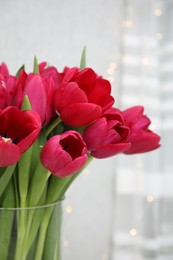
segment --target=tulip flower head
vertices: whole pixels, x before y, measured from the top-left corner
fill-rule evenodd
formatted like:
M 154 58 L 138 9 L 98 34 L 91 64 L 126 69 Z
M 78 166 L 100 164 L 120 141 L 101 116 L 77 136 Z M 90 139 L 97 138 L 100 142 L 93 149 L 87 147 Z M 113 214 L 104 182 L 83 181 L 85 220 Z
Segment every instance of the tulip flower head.
M 64 132 L 64 133 L 60 135 L 56 135 L 49 139 L 43 148 L 41 152 L 41 161 L 44 166 L 45 167 L 51 172 L 55 175 L 59 177 L 63 177 L 71 175 L 77 172 L 84 165 L 88 158 L 86 145 L 83 140 L 81 136 L 78 132 L 72 130 L 70 131 Z
M 39 74 L 30 74 L 26 80 L 25 89 L 23 96 L 27 95 L 30 101 L 31 106 L 33 111 L 35 111 L 39 114 L 41 119 L 42 125 L 44 125 L 49 122 L 49 121 L 52 117 L 54 113 L 53 107 L 53 103 L 52 101 L 55 88 L 55 83 L 52 77 L 43 76 Z
M 149 129 L 150 123 L 151 125 L 151 120 L 146 116 L 143 114 L 144 110 L 145 109 L 141 106 L 134 106 L 123 111 L 122 113 L 124 118 L 125 124 L 129 127 L 130 131 L 127 141 L 131 143 L 131 148 L 123 153 L 128 154 L 142 153 L 146 152 L 151 151 L 158 148 L 160 146 L 159 141 L 160 143 L 160 136 L 159 136 L 150 130 Z
M 62 74 L 62 79 L 55 93 L 54 101 L 54 105 L 55 109 L 58 113 L 63 121 L 67 124 L 71 126 L 80 127 L 88 124 L 92 122 L 101 117 L 104 111 L 111 107 L 114 102 L 114 99 L 111 95 L 111 86 L 109 81 L 97 76 L 97 75 L 92 69 L 88 68 L 81 70 L 77 68 L 72 68 L 70 69 L 66 68 Z
M 127 140 L 129 133 L 129 129 L 124 123 L 124 121 L 121 112 L 117 109 L 115 108 L 111 108 L 105 112 L 102 118 L 101 118 L 97 120 L 86 128 L 83 135 L 84 141 L 86 142 L 88 150 L 91 151 L 91 155 L 94 157 L 99 158 L 106 158 L 117 154 L 129 149 L 130 148 L 130 144 Z
M 5 109 L 0 111 L 0 166 L 2 167 L 11 165 L 15 163 L 19 160 L 21 156 L 33 143 L 37 138 L 40 132 L 41 126 L 41 122 L 38 114 L 32 111 L 21 111 L 15 107 L 8 107 Z

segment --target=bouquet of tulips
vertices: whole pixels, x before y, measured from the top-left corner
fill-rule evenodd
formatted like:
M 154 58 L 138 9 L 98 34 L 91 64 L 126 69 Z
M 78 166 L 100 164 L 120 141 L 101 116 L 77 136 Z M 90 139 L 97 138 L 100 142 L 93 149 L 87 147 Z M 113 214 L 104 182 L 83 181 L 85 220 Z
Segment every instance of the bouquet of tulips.
M 55 66 L 47 66 L 47 62 L 38 63 L 35 57 L 33 72 L 27 73 L 24 66 L 20 68 L 15 76 L 10 74 L 6 64 L 2 63 L 0 67 L 0 209 L 15 208 L 31 208 L 54 203 L 62 199 L 67 189 L 83 168 L 94 158 L 100 159 L 110 157 L 120 153 L 129 154 L 141 153 L 153 150 L 159 147 L 160 137 L 148 128 L 151 122 L 149 118 L 143 114 L 144 110 L 143 106 L 135 106 L 122 111 L 114 106 L 114 99 L 111 95 L 111 86 L 109 81 L 100 76 L 92 69 L 85 66 L 85 49 L 81 60 L 80 67 L 66 67 L 60 73 Z M 25 213 L 18 214 L 17 224 L 20 228 L 14 253 L 14 260 L 28 259 L 28 253 L 31 249 L 34 240 L 42 230 L 39 253 L 31 259 L 56 259 L 44 256 L 46 234 L 52 211 L 43 216 L 37 215 L 33 212 L 29 216 Z M 0 214 L 0 260 L 6 260 L 9 250 L 4 241 L 3 235 L 6 234 L 6 243 L 10 245 L 11 228 L 5 227 L 8 215 Z M 42 227 L 43 218 L 46 223 L 46 227 Z M 10 223 L 14 222 L 12 218 Z

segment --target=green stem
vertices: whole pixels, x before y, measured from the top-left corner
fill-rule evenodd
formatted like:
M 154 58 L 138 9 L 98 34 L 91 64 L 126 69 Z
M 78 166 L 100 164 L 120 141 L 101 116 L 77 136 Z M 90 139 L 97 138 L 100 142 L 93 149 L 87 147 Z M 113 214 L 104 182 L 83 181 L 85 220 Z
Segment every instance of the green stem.
M 28 242 L 31 246 L 34 238 L 34 235 L 32 240 L 31 242 L 31 238 L 29 235 L 30 230 L 32 227 L 33 220 L 37 222 L 37 220 L 41 219 L 41 215 L 40 217 L 38 216 L 39 219 L 34 219 L 35 215 L 36 209 L 28 210 L 29 209 L 24 209 L 19 212 L 18 226 L 19 232 L 17 242 L 17 246 L 16 251 L 15 260 L 22 260 L 26 259 L 25 248 L 28 248 L 29 251 Z M 47 184 L 48 179 L 50 175 L 50 171 L 49 173 L 42 165 L 40 161 L 38 161 L 38 163 L 34 173 L 33 174 L 30 187 L 30 194 L 27 205 L 30 207 L 38 206 L 41 199 L 44 195 Z M 21 191 L 25 194 L 25 189 Z
M 45 260 L 50 259 L 55 260 L 53 259 L 60 260 L 60 255 L 61 237 L 61 233 L 62 213 L 62 206 L 61 201 L 57 203 L 52 205 L 52 206 L 45 208 L 44 216 L 41 225 L 39 233 L 37 248 L 37 251 L 35 259 L 40 260 L 44 259 Z
M 18 208 L 19 206 L 19 196 L 18 185 L 18 181 L 17 176 L 18 178 L 17 174 L 18 176 L 17 166 L 12 177 L 14 185 L 14 194 L 13 195 L 15 199 L 15 207 Z
M 60 260 L 61 258 L 61 236 L 62 218 L 62 204 L 63 203 L 59 202 L 55 204 L 54 207 L 49 210 L 51 214 L 49 218 L 50 218 L 46 233 L 44 246 L 43 259 L 44 260 L 50 259 L 55 260 Z M 56 229 L 56 233 L 55 231 Z
M 88 160 L 84 166 L 83 166 L 81 170 L 74 174 L 70 176 L 63 178 L 56 177 L 53 175 L 51 176 L 48 189 L 47 198 L 47 204 L 53 203 L 57 201 L 62 199 L 63 198 L 65 193 L 74 180 L 76 179 L 86 166 L 90 163 L 93 158 L 92 156 L 88 155 Z
M 42 260 L 43 254 L 43 250 L 50 257 L 49 253 L 50 255 L 51 253 L 51 259 L 55 259 L 54 258 L 56 254 L 60 257 L 60 251 L 60 247 L 58 247 L 58 246 L 60 242 L 60 228 L 59 224 L 58 239 L 57 237 L 52 240 L 56 240 L 57 244 L 54 250 L 51 250 L 51 246 L 50 239 L 49 240 L 45 242 L 45 239 L 47 239 L 47 233 L 50 221 L 52 214 L 53 208 L 48 208 L 45 213 L 44 216 L 41 226 L 39 234 L 39 241 L 37 247 L 37 252 L 36 259 L 38 260 Z M 49 185 L 47 197 L 47 203 L 45 204 L 50 204 L 62 199 L 66 191 L 73 181 L 75 180 L 86 165 L 88 165 L 92 158 L 90 155 L 87 162 L 85 165 L 80 171 L 73 175 L 65 178 L 59 178 L 52 175 L 49 182 Z M 57 219 L 58 223 L 60 223 L 60 219 Z M 46 250 L 44 250 L 44 247 L 46 247 Z M 46 256 L 45 259 L 47 259 Z
M 6 192 L 2 205 L 3 209 L 0 210 L 1 211 L 0 216 L 0 243 L 1 247 L 0 252 L 0 259 L 2 260 L 6 260 L 8 255 L 13 254 L 11 246 L 10 248 L 9 249 L 11 238 L 12 240 L 12 234 L 11 236 L 12 231 L 14 215 L 14 210 L 8 209 L 10 206 L 10 208 L 14 208 L 15 207 L 14 190 L 13 182 L 11 180 L 6 190 Z M 10 245 L 13 246 L 12 244 Z
M 30 147 L 22 156 L 19 162 L 18 163 L 18 181 L 19 185 L 20 203 L 20 207 L 22 208 L 26 207 L 26 201 L 28 193 L 28 189 L 30 174 L 31 159 L 32 151 L 32 147 Z
M 44 207 L 37 207 L 35 208 L 31 208 L 26 211 L 28 212 L 27 219 L 27 226 L 25 232 L 26 232 L 25 239 L 25 244 L 23 254 L 26 258 L 28 253 L 31 248 L 36 237 L 40 226 L 42 222 L 44 211 Z M 43 193 L 39 202 L 39 205 L 43 205 L 45 204 L 45 200 L 47 191 L 47 187 L 46 187 Z
M 58 118 L 53 121 L 53 122 L 48 128 L 46 132 L 46 136 L 48 136 L 54 128 L 62 122 L 61 118 L 59 116 Z
M 44 249 L 44 245 L 46 236 L 47 229 L 49 222 L 52 211 L 52 208 L 48 208 L 46 209 L 45 210 L 45 211 L 41 226 L 40 228 L 38 241 L 36 254 L 35 259 L 40 260 L 44 259 L 42 258 Z
M 32 206 L 37 206 L 40 199 L 42 195 L 47 184 L 47 182 L 51 173 L 42 165 L 40 161 L 39 161 L 36 168 L 34 173 L 32 179 L 30 187 L 31 187 L 30 192 L 29 201 L 28 205 L 31 207 Z
M 1 197 L 9 182 L 13 174 L 14 170 L 16 166 L 16 164 L 15 164 L 11 166 L 9 166 L 7 167 L 3 174 L 0 178 L 0 197 Z
M 17 243 L 16 247 L 15 258 L 13 259 L 18 260 L 25 260 L 25 258 L 23 256 L 24 245 L 25 237 L 26 228 L 27 224 L 26 226 L 27 221 L 26 223 L 27 217 L 27 213 L 25 209 L 21 209 L 21 211 L 19 208 L 17 223 Z
M 19 257 L 22 256 L 22 260 L 27 259 L 27 256 L 36 238 L 38 231 L 43 219 L 44 213 L 44 208 L 40 207 L 36 208 L 23 209 L 20 213 L 19 220 L 19 230 L 20 234 L 19 239 L 19 244 L 16 251 L 16 260 L 21 258 Z M 45 191 L 43 196 L 42 201 L 44 204 L 45 198 Z

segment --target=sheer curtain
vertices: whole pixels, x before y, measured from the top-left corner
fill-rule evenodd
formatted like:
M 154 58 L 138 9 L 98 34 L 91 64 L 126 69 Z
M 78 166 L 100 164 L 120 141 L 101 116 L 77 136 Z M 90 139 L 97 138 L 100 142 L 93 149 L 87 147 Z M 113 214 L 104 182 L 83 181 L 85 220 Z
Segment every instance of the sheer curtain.
M 119 156 L 115 161 L 116 166 L 115 171 L 114 227 L 112 260 L 169 260 L 173 259 L 173 165 L 172 161 L 173 143 L 173 32 L 172 28 L 173 22 L 173 1 L 161 0 L 148 0 L 140 1 L 131 0 L 127 1 L 123 1 L 122 12 L 120 41 L 115 61 L 116 69 L 111 76 L 115 83 L 118 87 L 117 91 L 119 99 L 119 104 L 122 109 L 137 104 L 145 105 L 145 111 L 152 119 L 151 129 L 157 130 L 162 138 L 162 145 L 160 149 L 154 152 L 130 157 Z

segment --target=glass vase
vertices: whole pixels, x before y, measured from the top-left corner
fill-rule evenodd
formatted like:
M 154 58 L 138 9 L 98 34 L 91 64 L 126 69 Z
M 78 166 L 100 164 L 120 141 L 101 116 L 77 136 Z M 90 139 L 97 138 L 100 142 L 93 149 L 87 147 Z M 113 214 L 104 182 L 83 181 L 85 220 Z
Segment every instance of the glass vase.
M 61 255 L 61 244 L 62 210 L 62 201 L 56 203 L 37 207 L 25 208 L 0 208 L 0 260 L 62 260 Z

